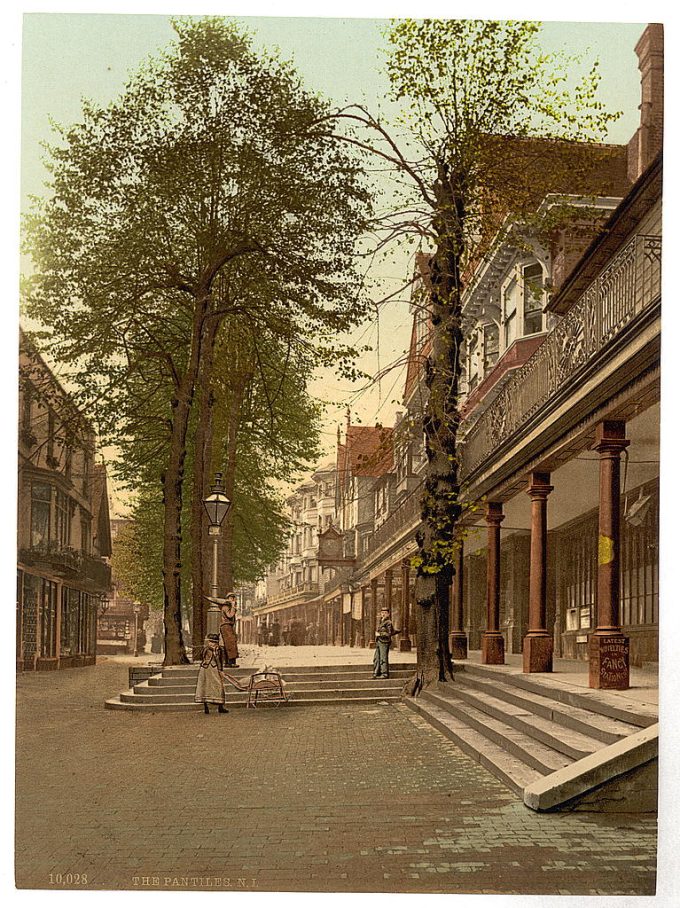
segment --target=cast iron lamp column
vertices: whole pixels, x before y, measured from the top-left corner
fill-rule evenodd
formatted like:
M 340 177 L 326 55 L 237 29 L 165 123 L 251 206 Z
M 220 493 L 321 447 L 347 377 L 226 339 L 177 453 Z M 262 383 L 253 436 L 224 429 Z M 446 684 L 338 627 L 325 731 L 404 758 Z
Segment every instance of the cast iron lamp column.
M 221 534 L 221 527 L 231 506 L 231 502 L 225 494 L 223 484 L 221 472 L 216 472 L 213 486 L 208 496 L 204 499 L 203 503 L 208 516 L 209 524 L 209 534 L 213 540 L 213 551 L 211 597 L 216 598 L 219 592 L 218 581 L 218 547 Z M 220 610 L 217 604 L 211 602 L 207 615 L 206 634 L 214 634 L 219 632 L 220 620 Z
M 139 657 L 138 638 L 139 628 L 138 624 L 139 620 L 139 615 L 141 611 L 141 604 L 139 601 L 135 601 L 133 605 L 134 619 L 134 646 L 133 657 Z

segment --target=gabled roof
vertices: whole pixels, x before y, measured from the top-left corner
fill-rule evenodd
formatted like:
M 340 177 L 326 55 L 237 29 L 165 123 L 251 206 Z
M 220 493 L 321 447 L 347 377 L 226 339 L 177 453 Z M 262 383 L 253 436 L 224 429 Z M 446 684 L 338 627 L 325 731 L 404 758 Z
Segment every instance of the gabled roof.
M 393 467 L 393 432 L 391 428 L 379 426 L 364 426 L 348 425 L 346 433 L 345 444 L 338 444 L 338 470 L 345 475 L 378 477 L 391 471 Z
M 92 475 L 92 512 L 94 517 L 96 530 L 96 543 L 99 554 L 104 557 L 110 557 L 112 552 L 111 529 L 109 510 L 107 476 L 105 464 L 94 464 Z

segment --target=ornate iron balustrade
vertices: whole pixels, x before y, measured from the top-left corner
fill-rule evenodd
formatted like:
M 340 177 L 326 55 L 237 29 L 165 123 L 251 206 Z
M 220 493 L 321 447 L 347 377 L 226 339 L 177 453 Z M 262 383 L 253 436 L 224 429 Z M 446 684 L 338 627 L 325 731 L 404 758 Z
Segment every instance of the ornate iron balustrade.
M 260 608 L 277 604 L 290 600 L 299 595 L 308 594 L 319 594 L 319 583 L 309 583 L 294 585 L 273 596 L 267 598 L 265 601 L 258 603 L 257 607 Z
M 617 254 L 522 367 L 516 371 L 487 410 L 483 412 L 469 430 L 462 446 L 462 476 L 469 476 L 505 441 L 516 432 L 595 356 L 616 338 L 635 317 L 661 297 L 661 236 L 636 235 Z
M 383 524 L 370 536 L 361 558 L 364 560 L 388 542 L 396 538 L 404 528 L 418 522 L 421 515 L 421 499 L 423 488 L 422 481 L 387 518 Z
M 20 559 L 23 563 L 30 564 L 46 563 L 58 572 L 68 572 L 76 574 L 82 571 L 83 557 L 82 553 L 72 548 L 63 545 L 53 540 L 35 544 L 21 549 L 19 553 Z

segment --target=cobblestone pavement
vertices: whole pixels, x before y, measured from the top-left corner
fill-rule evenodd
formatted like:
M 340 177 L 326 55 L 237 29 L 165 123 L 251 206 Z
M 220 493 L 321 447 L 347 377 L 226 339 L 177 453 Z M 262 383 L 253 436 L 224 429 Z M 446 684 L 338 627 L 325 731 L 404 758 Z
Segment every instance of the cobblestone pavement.
M 122 664 L 104 663 L 96 667 L 18 677 L 16 878 L 19 888 L 226 889 L 540 894 L 652 894 L 655 886 L 656 821 L 654 817 L 580 813 L 534 814 L 485 770 L 402 705 L 233 710 L 227 715 L 105 712 L 102 700 L 127 686 L 127 669 Z

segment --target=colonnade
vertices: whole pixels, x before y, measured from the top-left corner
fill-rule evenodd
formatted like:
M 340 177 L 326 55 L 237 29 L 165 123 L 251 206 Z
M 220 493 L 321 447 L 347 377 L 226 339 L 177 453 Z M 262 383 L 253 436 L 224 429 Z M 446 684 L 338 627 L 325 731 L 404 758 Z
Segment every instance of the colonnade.
M 625 422 L 618 420 L 605 420 L 597 426 L 594 449 L 600 456 L 597 604 L 596 625 L 588 640 L 590 688 L 623 690 L 629 688 L 629 641 L 620 627 L 620 455 L 630 442 L 625 438 Z M 531 499 L 531 520 L 528 629 L 523 641 L 523 669 L 524 673 L 551 672 L 553 668 L 553 638 L 547 627 L 547 529 L 548 500 L 553 488 L 548 471 L 531 472 L 526 492 Z M 505 664 L 504 638 L 500 631 L 500 541 L 501 525 L 504 518 L 502 501 L 488 501 L 485 510 L 487 542 L 486 628 L 482 635 L 482 664 Z M 463 626 L 463 544 L 461 540 L 452 594 L 451 649 L 454 658 L 467 658 L 467 641 Z

